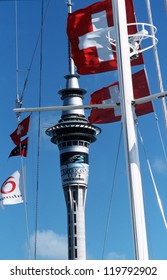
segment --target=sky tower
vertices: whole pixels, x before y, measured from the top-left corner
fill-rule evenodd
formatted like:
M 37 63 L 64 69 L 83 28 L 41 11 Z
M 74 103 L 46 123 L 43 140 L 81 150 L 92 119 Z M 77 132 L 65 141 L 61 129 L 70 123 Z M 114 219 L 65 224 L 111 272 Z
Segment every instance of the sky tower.
M 69 47 L 69 75 L 65 76 L 66 80 L 66 88 L 59 91 L 61 98 L 63 101 L 63 106 L 68 106 L 68 110 L 63 111 L 61 118 L 57 124 L 46 130 L 46 134 L 51 137 L 51 142 L 58 145 L 60 153 L 60 164 L 62 183 L 66 203 L 67 211 L 68 235 L 68 259 L 73 260 L 82 260 L 86 259 L 85 229 L 85 204 L 88 185 L 89 165 L 89 145 L 96 140 L 96 135 L 100 134 L 100 128 L 90 124 L 85 116 L 83 109 L 77 109 L 73 108 L 69 109 L 69 106 L 79 105 L 83 105 L 83 97 L 86 92 L 84 89 L 79 88 L 78 80 L 79 76 L 75 74 L 74 65 L 70 55 L 70 45 Z M 68 2 L 69 14 L 71 11 L 71 1 Z

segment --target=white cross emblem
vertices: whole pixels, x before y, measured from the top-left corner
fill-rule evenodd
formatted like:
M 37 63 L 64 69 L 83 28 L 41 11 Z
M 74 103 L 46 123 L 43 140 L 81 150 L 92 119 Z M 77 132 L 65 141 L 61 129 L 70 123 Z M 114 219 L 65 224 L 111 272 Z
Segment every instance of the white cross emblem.
M 17 129 L 17 135 L 21 135 L 21 133 L 24 129 L 24 126 L 23 125 L 19 125 Z
M 100 62 L 102 61 L 106 61 L 113 60 L 114 58 L 112 50 L 111 45 L 108 38 L 108 31 L 110 31 L 110 35 L 111 37 L 115 37 L 114 27 L 108 27 L 107 19 L 105 10 L 103 11 L 98 13 L 92 14 L 92 23 L 93 31 L 84 35 L 80 37 L 79 38 L 79 47 L 81 50 L 84 49 L 91 47 L 95 47 L 97 48 L 98 58 Z
M 113 86 L 109 87 L 109 90 L 110 98 L 102 101 L 103 104 L 119 104 L 120 102 L 120 94 L 119 90 L 118 85 Z M 115 108 L 114 109 L 114 115 L 117 116 L 121 116 L 121 110 L 120 106 Z

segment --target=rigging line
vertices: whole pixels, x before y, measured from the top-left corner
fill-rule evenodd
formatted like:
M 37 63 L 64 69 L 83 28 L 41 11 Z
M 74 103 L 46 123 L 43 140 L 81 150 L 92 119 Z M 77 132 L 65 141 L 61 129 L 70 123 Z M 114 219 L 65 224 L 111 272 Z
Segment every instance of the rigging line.
M 165 5 L 166 13 L 167 15 L 167 0 L 163 0 L 165 1 Z
M 161 143 L 162 147 L 162 148 L 166 162 L 167 162 L 167 156 L 164 143 L 162 135 L 159 124 L 158 117 L 155 111 L 154 104 L 151 105 L 153 105 L 153 109 L 154 113 L 153 111 L 155 118 L 157 127 Z M 145 66 L 144 67 L 145 69 Z M 146 69 L 145 70 L 146 72 Z
M 162 148 L 164 155 L 166 163 L 167 161 L 167 156 L 164 143 L 161 131 L 159 124 L 158 117 L 155 111 L 154 104 L 151 105 L 153 105 L 153 109 L 154 113 L 153 111 L 155 118 L 157 127 L 159 135 Z M 145 69 L 145 66 L 144 67 Z M 145 70 L 146 72 L 146 69 Z
M 159 59 L 158 54 L 157 47 L 156 45 L 154 35 L 152 38 L 153 44 L 153 48 L 154 56 L 156 67 L 158 78 L 160 92 L 164 92 L 164 89 L 163 84 L 161 71 Z M 165 97 L 163 97 L 161 98 L 162 102 L 162 107 L 164 116 L 166 131 L 167 129 L 167 109 L 165 99 Z M 148 13 L 149 22 L 152 26 L 153 24 L 153 22 L 151 9 L 150 0 L 146 0 L 147 11 Z M 154 32 L 153 27 L 150 28 L 152 34 L 153 36 Z
M 25 217 L 26 229 L 27 237 L 27 241 L 28 245 L 27 243 L 28 253 L 29 259 L 31 259 L 31 253 L 30 238 L 29 229 L 28 214 L 27 200 L 26 193 L 26 187 L 25 168 L 23 164 L 23 156 L 21 156 L 21 163 L 22 177 L 23 187 L 24 201 Z
M 19 66 L 17 65 L 19 65 L 18 56 L 18 2 L 19 1 L 15 0 L 15 38 L 16 36 L 15 40 L 15 44 L 16 52 L 15 50 L 16 54 L 15 53 L 16 57 L 16 107 L 20 107 L 19 91 L 18 87 L 19 81 L 19 75 L 18 70 Z M 19 122 L 20 119 L 20 113 L 16 113 L 16 115 Z
M 154 258 L 154 253 L 152 243 L 150 228 L 150 225 L 147 213 L 148 213 L 146 200 L 144 191 L 143 194 L 144 205 L 146 209 L 145 210 L 145 214 L 147 226 L 147 231 L 148 239 L 150 250 L 150 259 L 151 257 Z M 138 120 L 136 117 L 135 123 L 137 132 L 138 132 Z
M 40 156 L 40 132 L 41 118 L 41 114 L 39 111 L 38 116 L 38 141 L 37 146 L 38 144 L 37 151 L 37 178 L 36 195 L 36 206 L 35 223 L 35 243 L 34 254 L 34 258 L 36 261 L 37 253 L 37 239 L 38 221 L 38 202 L 39 194 L 39 174 L 40 160 L 39 162 Z M 40 51 L 40 69 L 39 86 L 39 107 L 41 107 L 41 103 L 42 87 L 42 69 L 43 47 L 43 11 L 44 1 L 42 0 L 41 9 L 41 30 Z
M 17 4 L 17 0 L 15 0 L 15 28 L 16 40 L 15 38 L 16 43 L 15 41 L 16 47 L 16 100 L 20 99 L 19 98 L 18 89 L 18 19 Z
M 166 163 L 167 163 L 167 156 L 164 143 L 162 136 L 162 135 L 159 124 L 157 115 L 154 113 L 155 115 L 156 123 L 159 135 L 162 147 L 162 148 L 164 155 Z
M 147 208 L 147 204 L 145 202 L 145 198 L 143 195 L 144 199 L 145 210 L 145 214 L 147 227 L 148 245 L 149 244 L 150 251 L 149 253 L 150 259 L 154 259 L 155 254 L 154 254 L 152 242 L 150 230 L 150 225 L 149 220 L 147 214 L 147 210 L 148 212 Z
M 164 90 L 162 79 L 160 64 L 159 60 L 158 53 L 156 45 L 154 35 L 152 39 L 153 40 L 153 44 L 154 56 L 155 59 L 157 72 L 158 76 L 159 88 L 162 93 Z M 153 22 L 151 9 L 150 0 L 146 0 L 146 3 L 148 15 L 149 22 L 152 26 L 153 24 Z M 151 32 L 153 35 L 153 28 L 149 27 L 151 28 Z
M 116 175 L 118 162 L 120 150 L 121 141 L 122 137 L 122 132 L 123 128 L 122 127 L 122 123 L 121 126 L 119 138 L 117 152 L 115 164 L 113 179 L 111 190 L 110 200 L 109 202 L 108 217 L 106 227 L 104 241 L 102 253 L 102 259 L 104 259 L 104 254 L 106 243 L 107 237 L 109 226 L 111 213 L 111 209 L 112 203 L 113 195 L 115 184 Z
M 22 104 L 22 102 L 24 94 L 28 81 L 31 69 L 34 59 L 38 44 L 40 39 L 41 33 L 41 27 L 40 30 L 38 34 L 37 40 L 35 46 L 32 56 L 29 66 L 27 70 L 28 70 L 28 72 L 24 82 L 23 88 L 20 99 L 20 107 Z M 43 17 L 43 27 L 44 25 L 45 19 L 46 17 L 50 2 L 52 1 L 50 0 L 48 0 L 47 6 Z
M 138 132 L 140 139 L 140 140 L 142 144 L 143 149 L 146 159 L 147 163 L 151 178 L 154 188 L 156 196 L 158 203 L 159 208 L 164 222 L 165 227 L 167 230 L 167 222 L 164 212 L 162 204 L 158 191 L 155 181 L 152 170 L 150 162 L 148 158 L 144 144 L 144 142 L 140 132 L 139 127 L 138 128 Z
M 25 220 L 26 231 L 27 239 L 27 246 L 29 259 L 31 259 L 30 237 L 29 229 L 28 212 L 27 202 L 26 195 L 26 186 L 25 169 L 23 163 L 23 156 L 21 152 L 21 142 L 20 144 L 20 151 L 21 155 L 20 159 L 21 163 L 21 170 L 22 178 L 23 190 L 24 204 Z M 18 125 L 20 121 L 20 120 L 18 117 Z
M 19 1 L 15 0 L 15 32 L 16 36 L 15 40 L 16 56 L 16 107 L 20 107 L 19 88 L 18 83 L 19 85 L 19 63 L 18 52 L 19 54 L 18 47 L 18 2 Z M 23 156 L 21 156 L 21 166 L 23 189 L 24 197 L 24 201 L 25 219 L 26 231 L 28 247 L 28 251 L 29 259 L 31 258 L 30 253 L 30 238 L 29 229 L 28 216 L 28 212 L 26 196 L 26 187 L 25 174 L 23 164 Z M 16 114 L 18 123 L 20 122 L 20 113 L 18 113 Z M 20 149 L 21 151 L 21 146 Z
M 25 218 L 26 231 L 27 239 L 27 246 L 29 259 L 31 259 L 30 237 L 29 228 L 28 215 L 28 211 L 26 195 L 26 183 L 25 172 L 25 168 L 23 162 L 23 156 L 22 153 L 20 158 L 21 164 L 21 168 L 22 180 L 23 186 L 24 202 Z M 20 153 L 21 151 L 21 142 L 20 144 Z M 19 124 L 19 119 L 18 122 Z

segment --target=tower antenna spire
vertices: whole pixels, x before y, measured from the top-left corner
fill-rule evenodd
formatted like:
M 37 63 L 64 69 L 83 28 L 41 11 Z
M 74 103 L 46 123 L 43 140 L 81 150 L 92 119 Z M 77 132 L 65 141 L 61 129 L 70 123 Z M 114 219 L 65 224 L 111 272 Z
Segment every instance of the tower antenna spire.
M 68 40 L 68 56 L 69 70 L 69 74 L 74 75 L 75 73 L 75 66 L 73 60 L 71 56 L 71 47 L 69 39 Z M 72 12 L 72 7 L 73 5 L 71 0 L 68 0 L 67 4 L 68 10 L 68 14 L 71 14 Z

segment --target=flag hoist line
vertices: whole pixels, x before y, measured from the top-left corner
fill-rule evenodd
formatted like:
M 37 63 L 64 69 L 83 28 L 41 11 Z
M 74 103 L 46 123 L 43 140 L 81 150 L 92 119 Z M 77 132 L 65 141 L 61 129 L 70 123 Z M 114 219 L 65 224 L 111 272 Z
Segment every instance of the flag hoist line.
M 16 57 L 16 107 L 21 107 L 21 100 L 19 96 L 19 57 L 18 38 L 18 0 L 15 0 L 15 45 L 16 49 L 15 53 Z M 28 252 L 29 260 L 30 258 L 30 236 L 29 232 L 28 213 L 26 196 L 26 189 L 25 170 L 23 162 L 23 157 L 21 154 L 21 160 L 20 158 L 21 164 L 21 170 L 23 189 L 24 202 L 25 218 L 26 232 L 27 238 Z M 18 124 L 19 126 L 20 120 L 20 112 L 16 113 L 16 115 Z M 21 149 L 21 146 L 20 147 Z

